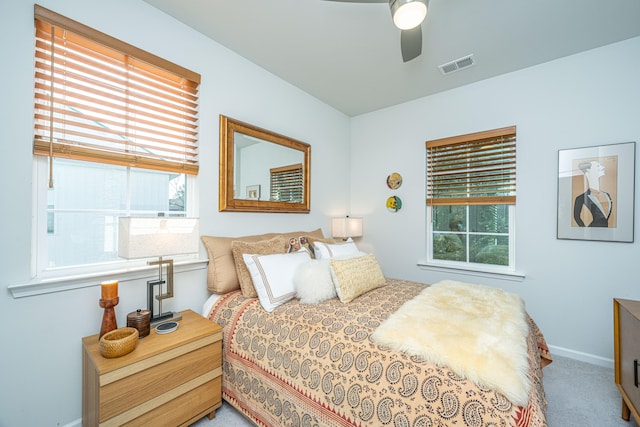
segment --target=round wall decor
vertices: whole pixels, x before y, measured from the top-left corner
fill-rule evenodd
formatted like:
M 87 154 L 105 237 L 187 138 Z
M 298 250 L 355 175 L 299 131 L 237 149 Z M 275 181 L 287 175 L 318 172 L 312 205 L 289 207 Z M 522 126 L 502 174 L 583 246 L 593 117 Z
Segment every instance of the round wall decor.
M 392 196 L 387 199 L 386 204 L 387 209 L 391 212 L 395 212 L 399 211 L 402 207 L 402 203 L 401 199 L 397 196 Z
M 387 178 L 387 182 L 386 180 L 387 185 L 389 188 L 394 190 L 399 188 L 402 184 L 402 177 L 399 173 L 393 172 Z

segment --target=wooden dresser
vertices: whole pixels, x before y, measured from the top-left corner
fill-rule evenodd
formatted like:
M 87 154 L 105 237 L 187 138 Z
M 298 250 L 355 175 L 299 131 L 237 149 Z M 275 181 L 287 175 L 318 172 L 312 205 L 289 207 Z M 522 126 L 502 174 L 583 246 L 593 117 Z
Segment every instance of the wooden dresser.
M 640 370 L 638 365 L 640 361 L 640 301 L 614 299 L 614 348 L 615 382 L 622 396 L 622 419 L 629 420 L 631 413 L 636 421 L 640 425 Z
M 183 311 L 177 330 L 167 334 L 157 334 L 153 328 L 148 336 L 140 339 L 134 351 L 122 357 L 110 359 L 102 357 L 99 350 L 98 334 L 83 338 L 83 391 L 82 406 L 83 426 L 134 426 L 163 425 L 186 426 L 208 414 L 210 419 L 215 417 L 215 410 L 221 406 L 222 350 L 222 332 L 219 326 L 192 311 Z

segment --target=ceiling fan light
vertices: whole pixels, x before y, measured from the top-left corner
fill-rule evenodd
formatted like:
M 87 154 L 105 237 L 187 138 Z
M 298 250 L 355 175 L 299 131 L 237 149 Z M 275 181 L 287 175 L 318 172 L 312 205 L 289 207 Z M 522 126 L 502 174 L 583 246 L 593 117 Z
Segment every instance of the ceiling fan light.
M 390 0 L 390 7 L 394 24 L 401 30 L 406 30 L 414 28 L 421 24 L 425 18 L 427 13 L 427 3 L 421 0 Z

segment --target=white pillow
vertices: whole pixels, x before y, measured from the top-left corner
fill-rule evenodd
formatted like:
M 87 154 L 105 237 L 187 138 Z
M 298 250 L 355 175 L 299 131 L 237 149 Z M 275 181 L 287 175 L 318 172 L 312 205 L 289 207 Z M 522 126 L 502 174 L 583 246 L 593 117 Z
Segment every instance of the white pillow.
M 295 297 L 295 291 L 293 281 L 293 277 L 295 272 L 300 265 L 310 261 L 311 259 L 307 251 L 302 250 L 298 252 L 285 254 L 258 255 L 252 254 L 243 254 L 243 258 L 249 271 L 260 302 L 266 311 L 270 312 L 283 303 Z
M 314 242 L 316 259 L 321 259 L 342 258 L 361 254 L 357 247 L 350 237 L 347 241 L 334 244 L 329 244 L 321 242 Z
M 330 260 L 311 260 L 310 262 L 300 265 L 296 271 L 293 279 L 296 295 L 302 304 L 316 304 L 337 296 L 334 284 L 332 280 L 331 271 Z

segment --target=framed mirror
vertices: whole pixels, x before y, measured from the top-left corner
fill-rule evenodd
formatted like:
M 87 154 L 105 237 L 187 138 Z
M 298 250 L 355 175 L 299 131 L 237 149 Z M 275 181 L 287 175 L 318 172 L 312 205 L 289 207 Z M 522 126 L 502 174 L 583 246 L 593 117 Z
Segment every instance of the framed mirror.
M 310 213 L 310 145 L 276 133 L 225 116 L 220 114 L 219 211 L 299 213 Z

